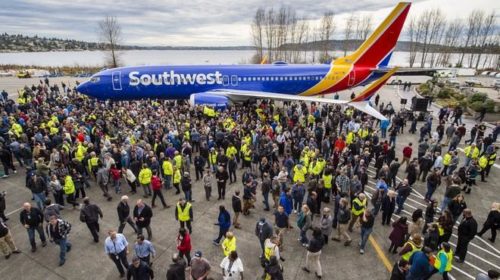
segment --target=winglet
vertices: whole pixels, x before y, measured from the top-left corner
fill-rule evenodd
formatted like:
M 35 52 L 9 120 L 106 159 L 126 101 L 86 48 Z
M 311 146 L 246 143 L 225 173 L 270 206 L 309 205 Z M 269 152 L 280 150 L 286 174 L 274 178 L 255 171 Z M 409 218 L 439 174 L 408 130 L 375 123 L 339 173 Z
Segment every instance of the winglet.
M 380 78 L 366 87 L 364 90 L 353 99 L 349 102 L 355 102 L 368 101 L 387 81 L 398 69 L 398 67 L 394 67 Z
M 260 63 L 261 64 L 266 64 L 267 62 L 267 55 L 265 55 L 262 59 Z

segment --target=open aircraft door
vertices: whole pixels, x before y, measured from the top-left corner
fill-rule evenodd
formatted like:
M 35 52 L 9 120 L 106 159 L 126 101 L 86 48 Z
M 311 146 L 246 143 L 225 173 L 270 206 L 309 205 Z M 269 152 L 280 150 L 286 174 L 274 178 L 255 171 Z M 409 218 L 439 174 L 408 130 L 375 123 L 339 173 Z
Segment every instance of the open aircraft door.
M 119 71 L 116 71 L 112 72 L 112 84 L 113 90 L 122 90 L 121 77 L 121 72 Z

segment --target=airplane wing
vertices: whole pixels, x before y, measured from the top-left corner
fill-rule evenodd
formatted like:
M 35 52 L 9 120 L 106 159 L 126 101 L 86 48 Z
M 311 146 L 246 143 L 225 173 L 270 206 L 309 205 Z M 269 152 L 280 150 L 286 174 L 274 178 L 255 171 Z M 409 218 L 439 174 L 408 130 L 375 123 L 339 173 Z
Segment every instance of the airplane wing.
M 274 93 L 255 91 L 232 90 L 219 89 L 205 92 L 203 93 L 207 94 L 220 95 L 228 98 L 237 100 L 246 99 L 256 98 L 261 99 L 271 99 L 293 101 L 302 101 L 333 104 L 347 105 L 370 115 L 378 119 L 383 120 L 388 119 L 382 115 L 382 114 L 372 107 L 370 106 L 368 101 L 355 102 L 351 102 L 347 100 L 337 100 L 329 98 L 323 98 L 311 96 L 307 96 L 293 95 Z

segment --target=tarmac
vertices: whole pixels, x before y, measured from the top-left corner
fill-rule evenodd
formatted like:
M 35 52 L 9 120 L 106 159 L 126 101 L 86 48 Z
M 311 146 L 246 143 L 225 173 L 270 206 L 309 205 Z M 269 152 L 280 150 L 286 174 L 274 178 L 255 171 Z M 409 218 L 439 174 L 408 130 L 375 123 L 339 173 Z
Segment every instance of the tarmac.
M 14 241 L 23 254 L 14 255 L 8 260 L 0 258 L 0 274 L 2 280 L 13 279 L 119 279 L 119 274 L 114 264 L 104 253 L 103 243 L 108 229 L 117 229 L 118 223 L 116 208 L 120 195 L 113 195 L 112 202 L 107 202 L 93 181 L 91 188 L 87 190 L 87 196 L 103 210 L 104 217 L 101 221 L 100 244 L 95 244 L 86 225 L 79 221 L 79 211 L 68 208 L 62 212 L 63 217 L 73 225 L 69 239 L 73 246 L 64 266 L 58 267 L 58 258 L 59 248 L 52 243 L 43 249 L 37 236 L 38 251 L 31 254 L 27 233 L 19 222 L 19 214 L 23 202 L 30 201 L 31 193 L 25 186 L 25 170 L 18 167 L 18 173 L 0 181 L 0 191 L 7 191 L 7 215 L 10 219 L 8 222 Z M 321 262 L 323 270 L 323 279 L 388 279 L 392 266 L 398 257 L 387 252 L 390 244 L 388 237 L 392 227 L 380 225 L 381 214 L 376 219 L 375 228 L 364 255 L 359 255 L 358 244 L 360 237 L 359 229 L 355 229 L 351 236 L 354 240 L 349 248 L 330 240 L 322 251 Z M 225 200 L 213 199 L 209 202 L 205 201 L 203 188 L 200 182 L 195 182 L 193 188 L 193 202 L 194 218 L 192 240 L 193 250 L 201 250 L 212 266 L 210 277 L 222 280 L 221 270 L 218 266 L 224 257 L 220 248 L 211 244 L 219 232 L 216 225 L 219 205 L 225 205 L 227 209 L 232 209 L 230 198 L 235 190 L 242 189 L 241 180 L 241 172 L 238 171 L 238 182 L 228 186 Z M 259 279 L 263 271 L 259 261 L 260 249 L 258 240 L 254 234 L 255 224 L 262 215 L 273 222 L 272 213 L 263 211 L 262 198 L 259 193 L 255 208 L 250 216 L 241 216 L 242 229 L 232 229 L 237 239 L 237 250 L 243 262 L 245 270 L 244 275 L 245 279 Z M 153 241 L 158 256 L 153 260 L 153 268 L 157 279 L 164 279 L 172 255 L 176 250 L 176 236 L 179 225 L 175 220 L 173 207 L 164 210 L 160 207 L 154 209 L 154 216 L 152 221 Z M 500 242 L 493 244 L 486 240 L 489 236 L 489 232 L 481 238 L 476 238 L 471 242 L 465 264 L 455 264 L 451 273 L 452 279 L 474 279 L 477 274 L 493 268 L 500 270 Z M 473 189 L 471 194 L 466 195 L 466 201 L 480 227 L 485 220 L 492 202 L 499 201 L 498 190 L 499 168 L 493 167 L 487 183 L 478 182 L 478 186 Z M 300 269 L 305 263 L 306 251 L 297 240 L 300 232 L 295 228 L 285 234 L 284 269 L 284 278 L 292 280 L 315 279 L 314 273 L 308 274 Z M 423 198 L 425 191 L 425 183 L 419 182 L 405 205 L 404 215 L 410 217 L 413 209 L 426 207 Z M 398 110 L 401 95 L 414 93 L 401 93 L 396 86 L 385 86 L 380 90 L 381 103 L 391 101 Z M 402 148 L 410 142 L 417 144 L 417 135 L 411 135 L 407 131 L 397 138 L 397 156 L 401 157 Z M 168 205 L 175 205 L 179 195 L 175 195 L 173 190 L 164 191 Z M 124 231 L 130 245 L 135 242 L 135 234 L 127 224 Z M 372 192 L 376 181 L 372 179 L 374 170 L 371 165 L 369 172 L 371 176 L 367 191 Z M 434 196 L 441 202 L 445 187 L 440 186 Z M 135 204 L 135 200 L 142 197 L 142 192 L 134 195 L 129 194 L 131 205 Z M 454 249 L 457 239 L 455 229 L 451 242 Z M 400 179 L 405 177 L 403 166 L 398 173 Z M 351 91 L 341 92 L 341 97 L 347 98 Z M 292 214 L 291 222 L 295 227 L 296 215 Z M 127 184 L 122 184 L 124 193 L 128 192 Z M 145 202 L 150 204 L 150 198 Z

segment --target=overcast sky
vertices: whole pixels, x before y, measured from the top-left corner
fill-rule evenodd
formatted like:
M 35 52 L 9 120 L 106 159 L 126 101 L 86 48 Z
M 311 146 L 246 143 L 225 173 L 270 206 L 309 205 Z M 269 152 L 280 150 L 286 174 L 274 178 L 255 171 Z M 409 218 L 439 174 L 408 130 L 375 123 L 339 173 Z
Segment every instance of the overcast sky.
M 15 33 L 91 41 L 98 41 L 98 22 L 106 15 L 116 16 L 122 27 L 124 44 L 184 46 L 228 46 L 251 45 L 250 25 L 255 11 L 258 7 L 278 7 L 284 4 L 289 5 L 296 10 L 299 16 L 306 16 L 314 25 L 326 10 L 332 10 L 336 15 L 337 33 L 341 31 L 345 18 L 354 13 L 358 15 L 371 14 L 375 28 L 399 1 L 385 0 L 295 0 L 286 1 L 264 0 L 123 0 L 115 1 L 95 0 L 0 0 L 0 32 Z M 500 17 L 500 0 L 415 0 L 410 11 L 410 17 L 417 15 L 427 8 L 440 7 L 447 17 L 465 19 L 472 9 L 482 9 L 487 13 L 494 11 Z

